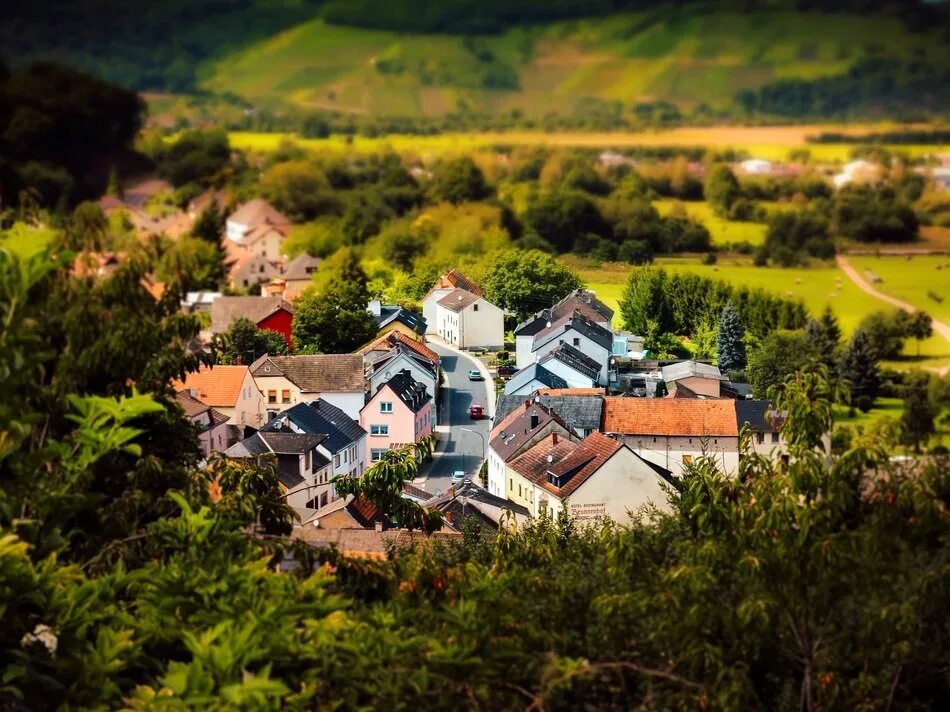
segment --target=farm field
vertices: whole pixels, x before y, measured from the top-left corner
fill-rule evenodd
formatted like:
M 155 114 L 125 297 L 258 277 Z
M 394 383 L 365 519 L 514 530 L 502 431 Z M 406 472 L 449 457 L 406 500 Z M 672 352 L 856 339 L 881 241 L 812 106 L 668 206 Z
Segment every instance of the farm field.
M 501 34 L 466 37 L 457 35 L 419 34 L 331 25 L 318 18 L 303 22 L 254 43 L 237 45 L 203 63 L 198 72 L 201 89 L 237 95 L 258 106 L 327 109 L 367 115 L 439 117 L 460 110 L 500 114 L 514 110 L 539 118 L 550 112 L 581 114 L 607 102 L 667 101 L 687 110 L 702 104 L 714 110 L 732 107 L 737 92 L 784 79 L 813 79 L 841 74 L 869 53 L 867 38 L 875 38 L 875 50 L 895 57 L 916 56 L 915 52 L 936 62 L 945 61 L 947 52 L 937 32 L 910 34 L 898 18 L 861 14 L 833 14 L 780 11 L 708 13 L 700 6 L 685 6 L 526 26 L 516 26 Z
M 755 246 L 763 244 L 767 228 L 763 223 L 744 222 L 728 220 L 716 215 L 710 205 L 704 201 L 684 202 L 664 199 L 654 201 L 653 204 L 661 215 L 666 216 L 678 202 L 684 207 L 688 216 L 705 225 L 710 232 L 714 245 L 722 246 L 730 243 L 747 242 Z
M 305 139 L 289 133 L 233 132 L 229 134 L 232 146 L 239 149 L 263 152 L 275 151 L 285 140 L 292 140 L 300 146 L 313 151 L 343 153 L 374 153 L 384 150 L 415 154 L 420 156 L 465 153 L 498 146 L 534 146 L 543 145 L 598 149 L 634 149 L 638 147 L 668 147 L 725 149 L 730 148 L 743 151 L 754 157 L 772 160 L 786 160 L 791 149 L 808 148 L 814 161 L 845 163 L 850 157 L 855 146 L 848 144 L 809 144 L 806 139 L 823 131 L 847 131 L 860 134 L 884 129 L 883 125 L 841 126 L 818 124 L 789 127 L 704 127 L 635 132 L 555 132 L 532 131 L 444 133 L 430 136 L 392 134 L 377 138 L 335 135 L 324 139 Z M 900 145 L 885 148 L 914 157 L 943 151 L 946 147 L 938 145 Z
M 868 270 L 881 277 L 882 281 L 874 284 L 875 288 L 889 295 L 903 300 L 945 322 L 950 321 L 950 255 L 916 255 L 911 257 L 888 256 L 884 257 L 864 256 L 849 256 L 848 261 L 861 272 Z
M 797 268 L 754 267 L 747 259 L 731 258 L 721 259 L 717 265 L 701 265 L 697 257 L 687 258 L 659 258 L 654 265 L 672 272 L 686 271 L 754 288 L 760 288 L 785 296 L 802 299 L 811 313 L 819 314 L 829 303 L 838 317 L 843 331 L 849 335 L 866 315 L 875 311 L 893 309 L 889 305 L 869 297 L 857 288 L 837 267 L 828 265 Z M 594 290 L 605 303 L 618 311 L 618 306 L 630 269 L 627 265 L 611 264 L 595 268 L 573 263 L 590 289 Z M 913 362 L 923 367 L 938 368 L 950 367 L 950 344 L 937 334 L 920 343 L 921 360 Z M 909 340 L 904 351 L 907 356 L 917 356 L 917 343 Z M 939 288 L 939 273 L 934 270 L 935 278 L 930 274 L 930 288 Z M 888 364 L 897 368 L 907 368 L 909 361 Z M 904 258 L 885 258 L 891 260 L 901 260 Z

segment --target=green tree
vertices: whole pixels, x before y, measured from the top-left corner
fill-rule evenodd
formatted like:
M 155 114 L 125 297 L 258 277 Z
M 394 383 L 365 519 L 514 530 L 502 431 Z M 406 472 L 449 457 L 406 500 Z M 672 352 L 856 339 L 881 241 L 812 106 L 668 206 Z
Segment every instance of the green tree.
M 868 315 L 858 324 L 857 331 L 862 331 L 867 339 L 869 346 L 874 352 L 877 359 L 896 359 L 900 357 L 904 347 L 904 340 L 907 335 L 907 325 L 910 317 L 905 312 L 899 311 L 890 312 L 878 311 Z
M 261 189 L 268 198 L 293 221 L 302 222 L 314 219 L 324 213 L 333 212 L 338 209 L 336 200 L 332 194 L 326 175 L 313 162 L 306 160 L 296 160 L 278 164 L 267 170 L 261 178 Z
M 749 354 L 746 373 L 755 398 L 762 399 L 769 398 L 776 388 L 782 384 L 789 376 L 804 368 L 814 357 L 813 346 L 801 331 L 775 331 L 762 340 L 759 346 Z
M 242 317 L 235 320 L 227 330 L 218 337 L 216 346 L 221 363 L 232 364 L 239 363 L 250 364 L 264 354 L 275 356 L 287 353 L 288 347 L 283 335 L 272 330 L 260 329 L 249 319 Z
M 424 254 L 428 248 L 429 243 L 427 238 L 411 229 L 401 228 L 394 228 L 384 232 L 381 236 L 382 242 L 382 255 L 391 264 L 406 272 L 411 271 L 416 259 Z
M 208 186 L 219 177 L 230 162 L 231 152 L 227 133 L 220 129 L 185 131 L 156 158 L 161 174 L 177 187 L 192 183 Z
M 597 205 L 587 194 L 577 191 L 559 190 L 545 192 L 528 204 L 524 214 L 524 221 L 527 228 L 535 233 L 561 253 L 568 252 L 574 249 L 575 243 L 589 235 L 594 235 L 607 238 L 611 235 L 610 226 L 601 214 Z
M 932 319 L 928 314 L 919 310 L 913 313 L 907 323 L 906 334 L 917 341 L 917 356 L 920 357 L 920 342 L 924 339 L 926 339 L 933 335 Z
M 482 282 L 488 300 L 500 307 L 516 313 L 519 319 L 523 319 L 539 310 L 550 306 L 570 292 L 583 286 L 579 276 L 568 267 L 550 255 L 539 251 L 508 250 L 497 254 L 489 264 Z
M 192 236 L 204 240 L 213 244 L 219 245 L 223 239 L 225 227 L 225 216 L 219 208 L 217 199 L 212 198 L 208 206 L 199 216 L 192 228 L 191 232 Z
M 743 370 L 746 365 L 745 330 L 742 321 L 733 305 L 730 301 L 724 309 L 718 324 L 716 336 L 716 342 L 717 362 L 721 371 L 726 372 Z
M 674 331 L 673 318 L 669 303 L 669 294 L 667 290 L 667 272 L 660 270 L 643 268 L 632 271 L 619 304 L 625 327 L 636 334 L 647 334 L 652 322 L 659 333 Z
M 852 404 L 864 412 L 870 410 L 879 392 L 881 381 L 878 365 L 878 353 L 867 333 L 860 328 L 855 333 L 842 355 L 840 370 L 841 376 L 850 384 Z
M 915 453 L 920 453 L 921 444 L 925 444 L 936 431 L 935 424 L 935 419 L 938 413 L 938 409 L 932 398 L 931 375 L 920 372 L 913 372 L 906 375 L 901 389 L 904 405 L 900 420 L 902 441 L 913 446 Z
M 718 215 L 726 217 L 734 203 L 742 196 L 739 184 L 733 173 L 727 165 L 721 163 L 717 163 L 709 169 L 703 185 L 703 192 L 705 199 L 713 208 Z
M 300 295 L 295 302 L 295 311 L 292 324 L 293 342 L 296 350 L 303 353 L 348 353 L 371 340 L 377 333 L 378 327 L 374 317 L 367 309 L 369 295 L 365 286 L 353 281 L 339 281 L 331 283 L 327 290 L 321 293 L 309 290 Z
M 830 306 L 826 306 L 819 319 L 810 318 L 805 326 L 805 334 L 813 345 L 818 358 L 828 369 L 832 378 L 836 378 L 840 359 L 840 346 L 842 335 L 838 320 Z
M 431 185 L 431 190 L 436 199 L 454 203 L 458 203 L 483 200 L 491 195 L 491 188 L 487 183 L 481 170 L 469 156 L 462 156 L 457 158 L 442 161 L 434 168 L 434 175 Z

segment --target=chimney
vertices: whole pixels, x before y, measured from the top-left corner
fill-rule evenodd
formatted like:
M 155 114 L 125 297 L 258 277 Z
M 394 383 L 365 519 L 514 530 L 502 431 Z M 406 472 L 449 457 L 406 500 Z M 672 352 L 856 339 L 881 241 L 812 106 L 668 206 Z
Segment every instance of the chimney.
M 367 310 L 375 316 L 378 317 L 381 315 L 381 310 L 382 306 L 380 300 L 371 300 L 367 306 Z
M 558 444 L 558 437 L 557 433 L 553 433 L 552 436 L 552 445 L 555 446 Z M 549 455 L 549 461 L 553 457 Z
M 383 522 L 381 521 L 375 521 L 374 526 L 375 532 L 380 533 L 383 531 Z
M 236 365 L 243 365 L 243 357 L 240 355 L 238 355 L 235 361 Z

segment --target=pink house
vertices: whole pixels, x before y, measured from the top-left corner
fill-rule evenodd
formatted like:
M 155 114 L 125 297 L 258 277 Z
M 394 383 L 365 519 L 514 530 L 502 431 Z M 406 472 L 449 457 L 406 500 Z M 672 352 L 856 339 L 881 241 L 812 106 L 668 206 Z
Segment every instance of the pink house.
M 413 444 L 432 432 L 432 400 L 424 384 L 414 380 L 408 370 L 403 369 L 383 384 L 360 411 L 360 424 L 368 432 L 367 467 L 378 461 L 387 450 L 400 448 L 408 444 Z

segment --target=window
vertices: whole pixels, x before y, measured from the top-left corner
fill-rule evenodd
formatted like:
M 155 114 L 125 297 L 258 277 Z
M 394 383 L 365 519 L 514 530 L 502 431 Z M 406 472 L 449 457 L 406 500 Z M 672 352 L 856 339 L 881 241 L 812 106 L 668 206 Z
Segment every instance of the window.
M 287 404 L 291 402 L 290 390 L 282 390 L 281 395 L 282 403 Z
M 387 452 L 387 449 L 383 448 L 372 448 L 371 451 L 371 462 L 379 462 L 383 455 L 383 453 Z
M 336 454 L 338 455 L 334 455 L 333 462 L 333 464 L 335 468 L 339 468 L 339 467 L 341 463 L 340 459 L 340 455 Z
M 327 498 L 328 496 L 326 492 L 323 492 L 320 497 L 320 501 L 321 507 L 326 506 L 327 502 Z
M 277 404 L 277 394 L 276 390 L 268 390 L 268 404 Z
M 756 432 L 756 442 L 761 445 L 764 441 L 764 433 L 762 432 Z
M 522 485 L 520 484 L 519 483 L 518 492 L 519 497 L 523 496 L 522 495 Z
M 779 433 L 777 432 L 772 432 L 771 435 L 771 442 L 774 443 L 778 443 L 779 441 Z
M 389 432 L 389 426 L 385 424 L 381 425 L 375 424 L 371 426 L 371 430 L 370 432 L 371 436 L 388 436 Z
M 311 469 L 311 453 L 312 452 L 308 451 L 305 453 L 304 466 L 305 470 Z
M 344 451 L 343 454 L 343 462 L 345 465 L 348 461 L 348 451 Z
M 477 303 L 473 305 L 473 311 L 476 312 L 478 311 L 478 305 Z
M 510 488 L 513 492 L 513 478 L 510 478 L 509 483 L 509 490 Z
M 354 462 L 356 461 L 356 446 L 354 446 L 350 448 L 350 460 Z
M 684 465 L 687 465 L 691 463 L 693 459 L 691 455 L 683 455 L 683 456 L 682 460 Z
M 380 413 L 393 413 L 393 402 L 380 402 Z
M 579 337 L 575 337 L 574 339 L 573 337 L 573 346 L 578 347 L 580 346 L 580 339 Z

